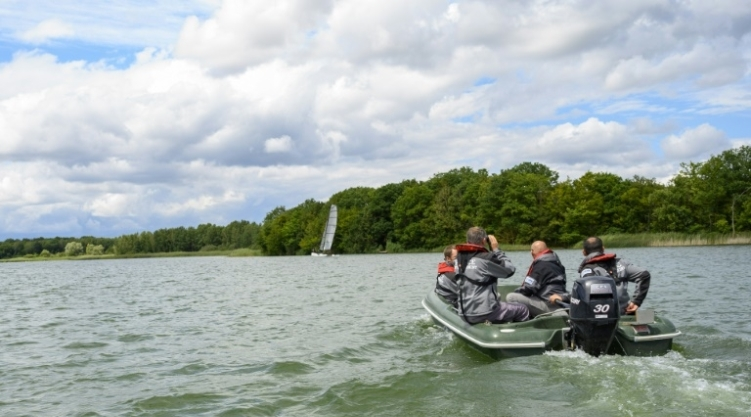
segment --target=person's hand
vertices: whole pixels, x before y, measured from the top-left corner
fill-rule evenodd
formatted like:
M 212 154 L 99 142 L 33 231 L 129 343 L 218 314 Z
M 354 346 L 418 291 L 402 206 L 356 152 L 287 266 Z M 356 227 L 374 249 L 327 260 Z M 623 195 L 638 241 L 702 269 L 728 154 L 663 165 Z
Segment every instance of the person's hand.
M 629 302 L 626 308 L 625 312 L 628 314 L 634 313 L 634 312 L 640 307 L 632 302 Z
M 494 235 L 488 235 L 487 239 L 490 244 L 492 250 L 494 250 L 498 249 L 498 242 Z
M 548 300 L 550 304 L 556 304 L 557 301 L 561 301 L 562 299 L 562 297 L 558 294 L 552 294 L 549 298 Z

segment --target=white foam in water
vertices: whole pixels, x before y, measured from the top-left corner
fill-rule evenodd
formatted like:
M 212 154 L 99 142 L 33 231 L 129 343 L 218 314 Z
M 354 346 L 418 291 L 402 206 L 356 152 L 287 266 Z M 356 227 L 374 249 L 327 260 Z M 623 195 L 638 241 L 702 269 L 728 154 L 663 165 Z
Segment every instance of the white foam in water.
M 437 325 L 432 325 L 427 328 L 427 330 L 430 334 L 432 339 L 440 342 L 443 346 L 438 353 L 438 355 L 442 354 L 444 350 L 454 339 L 454 334 L 449 330 L 444 328 Z M 421 324 L 433 324 L 432 317 L 429 313 L 424 313 L 415 319 Z
M 546 356 L 561 358 L 575 359 L 579 363 L 593 364 L 601 361 L 601 359 L 607 356 L 595 357 L 588 354 L 582 350 L 564 350 L 560 351 L 547 351 L 543 354 Z
M 416 318 L 420 321 L 427 322 L 432 322 L 432 318 L 429 313 L 425 313 L 420 315 Z
M 747 390 L 748 372 L 748 364 L 736 360 L 726 361 L 701 358 L 693 359 L 684 358 L 680 353 L 672 351 L 663 356 L 639 358 L 635 357 L 624 358 L 624 364 L 640 368 L 637 377 L 639 384 L 649 391 L 656 392 L 655 398 L 675 397 L 684 399 L 682 406 L 687 410 L 712 408 L 717 410 L 717 415 L 721 415 L 725 412 L 742 413 L 742 415 L 751 411 L 751 394 Z

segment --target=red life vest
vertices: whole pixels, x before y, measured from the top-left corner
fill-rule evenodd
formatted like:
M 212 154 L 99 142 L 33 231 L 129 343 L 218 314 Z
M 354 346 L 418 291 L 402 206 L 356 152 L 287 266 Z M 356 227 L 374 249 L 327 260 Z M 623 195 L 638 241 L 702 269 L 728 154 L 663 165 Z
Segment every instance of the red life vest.
M 488 252 L 488 251 L 484 246 L 475 244 L 465 243 L 466 244 L 461 244 L 455 245 L 455 249 L 456 249 L 458 253 L 467 252 Z
M 450 265 L 449 266 L 446 262 L 442 262 L 438 264 L 438 274 L 444 274 L 448 272 L 453 272 L 455 271 L 454 266 Z

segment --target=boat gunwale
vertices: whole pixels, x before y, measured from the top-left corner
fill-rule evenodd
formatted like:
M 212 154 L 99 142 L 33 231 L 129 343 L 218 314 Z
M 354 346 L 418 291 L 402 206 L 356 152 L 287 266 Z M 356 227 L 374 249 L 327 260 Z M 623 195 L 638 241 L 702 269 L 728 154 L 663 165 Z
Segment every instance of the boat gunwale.
M 435 320 L 436 320 L 459 336 L 483 348 L 492 349 L 529 349 L 531 348 L 546 349 L 546 342 L 540 342 L 485 342 L 478 339 L 461 328 L 459 328 L 452 323 L 445 320 L 431 309 L 426 303 L 426 299 L 422 299 L 422 305 Z M 570 331 L 570 327 L 560 328 L 564 333 Z M 557 329 L 551 329 L 549 330 L 557 331 Z
M 673 333 L 668 333 L 655 335 L 645 336 L 633 336 L 633 342 L 635 343 L 653 341 L 657 341 L 661 340 L 672 339 L 676 337 L 681 335 L 682 333 L 681 331 L 677 331 Z M 628 337 L 623 335 L 622 337 Z

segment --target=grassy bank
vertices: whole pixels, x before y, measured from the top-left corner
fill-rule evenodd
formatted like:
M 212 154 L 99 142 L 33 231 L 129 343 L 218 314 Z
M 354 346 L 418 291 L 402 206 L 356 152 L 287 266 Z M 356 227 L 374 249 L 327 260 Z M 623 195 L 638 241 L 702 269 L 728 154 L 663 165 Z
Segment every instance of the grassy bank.
M 669 247 L 702 246 L 741 245 L 751 245 L 751 232 L 741 232 L 734 235 L 714 233 L 702 234 L 662 233 L 620 234 L 600 235 L 606 248 L 647 247 Z M 504 251 L 530 251 L 530 244 L 510 244 L 501 242 L 499 245 Z M 582 243 L 581 241 L 567 248 L 574 249 L 582 249 Z M 427 252 L 442 252 L 444 248 L 435 248 Z M 560 248 L 555 245 L 551 245 L 553 249 Z
M 692 246 L 746 245 L 751 245 L 751 233 L 747 232 L 734 234 L 736 235 L 715 233 L 705 234 L 658 233 L 632 234 L 620 234 L 604 235 L 600 236 L 603 240 L 605 246 L 609 248 L 626 247 L 669 247 Z M 582 244 L 578 243 L 574 248 L 581 248 Z
M 699 246 L 744 245 L 751 245 L 751 232 L 741 232 L 734 235 L 730 234 L 711 233 L 701 234 L 665 233 L 621 234 L 600 235 L 606 248 L 647 247 L 674 247 Z M 530 244 L 512 244 L 500 242 L 499 247 L 506 251 L 530 251 Z M 582 249 L 582 240 L 567 248 L 572 249 Z M 426 252 L 442 252 L 444 248 L 435 248 Z M 550 246 L 554 249 L 562 248 L 555 245 Z

